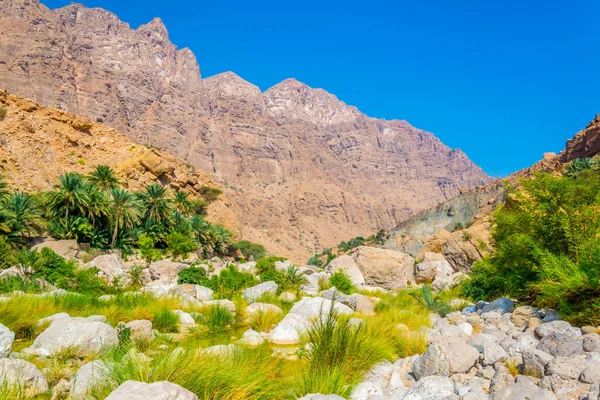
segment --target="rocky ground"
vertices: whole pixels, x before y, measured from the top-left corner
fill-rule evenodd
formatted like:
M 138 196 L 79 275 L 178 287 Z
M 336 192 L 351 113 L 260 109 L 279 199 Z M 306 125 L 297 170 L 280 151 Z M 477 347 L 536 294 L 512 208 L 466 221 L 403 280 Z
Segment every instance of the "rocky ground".
M 91 312 L 71 307 L 73 315 L 54 307 L 55 313 L 37 319 L 32 339 L 15 339 L 15 334 L 6 325 L 15 325 L 14 317 L 0 316 L 0 387 L 21 387 L 21 398 L 40 396 L 80 399 L 95 397 L 94 387 L 111 380 L 114 365 L 101 354 L 121 344 L 124 330 L 134 340 L 147 345 L 130 349 L 125 358 L 152 370 L 158 366 L 150 363 L 153 358 L 176 357 L 187 337 L 195 333 L 207 308 L 218 306 L 247 321 L 257 316 L 277 315 L 272 324 L 256 330 L 243 323 L 238 333 L 232 332 L 230 337 L 208 335 L 203 345 L 193 344 L 196 357 L 229 358 L 246 348 L 271 348 L 273 358 L 301 362 L 308 331 L 333 309 L 335 314 L 349 318 L 352 327 L 367 323 L 384 309 L 377 304 L 390 301 L 424 282 L 431 282 L 434 288 L 443 289 L 451 286 L 464 275 L 454 271 L 441 254 L 429 253 L 418 263 L 409 255 L 389 250 L 359 247 L 354 254 L 342 256 L 331 262 L 327 270 L 300 266 L 295 273 L 305 278 L 296 293 L 281 291 L 275 282 L 265 281 L 244 289 L 231 299 L 217 298 L 213 290 L 197 285 L 177 284 L 178 274 L 192 265 L 201 265 L 212 275 L 218 274 L 230 263 L 219 259 L 200 262 L 193 258 L 180 262 L 165 260 L 153 262 L 142 272 L 146 283 L 140 291 L 99 297 L 91 303 Z M 598 400 L 600 376 L 600 336 L 596 327 L 573 327 L 553 311 L 515 305 L 510 299 L 502 298 L 490 303 L 481 302 L 464 307 L 465 300 L 455 299 L 449 302 L 455 310 L 443 318 L 433 313 L 420 326 L 397 325 L 395 334 L 424 335 L 427 341 L 424 353 L 376 363 L 347 397 L 354 400 L 381 399 L 589 399 Z M 177 318 L 178 332 L 169 334 L 159 331 L 150 319 L 115 316 L 114 304 L 126 297 L 136 298 L 145 293 L 169 306 Z M 177 384 L 165 381 L 149 383 L 129 380 L 116 386 L 107 399 L 198 399 L 197 395 Z M 34 304 L 30 311 L 36 314 L 48 300 L 56 305 L 76 301 L 67 291 L 50 288 L 42 294 L 10 293 L 0 297 L 0 305 Z M 80 259 L 82 267 L 96 267 L 108 281 L 125 280 L 134 260 L 123 261 L 118 254 L 105 254 L 85 263 Z M 357 288 L 348 296 L 334 288 L 323 290 L 323 283 L 336 271 L 344 271 Z M 42 243 L 69 258 L 78 259 L 82 253 L 65 241 Z M 337 399 L 338 395 L 302 393 L 303 399 Z M 240 271 L 256 273 L 256 262 L 235 264 Z M 287 271 L 292 264 L 288 261 L 277 261 L 277 270 Z M 0 278 L 19 273 L 15 268 L 2 271 Z M 88 315 L 94 310 L 103 310 L 104 315 Z

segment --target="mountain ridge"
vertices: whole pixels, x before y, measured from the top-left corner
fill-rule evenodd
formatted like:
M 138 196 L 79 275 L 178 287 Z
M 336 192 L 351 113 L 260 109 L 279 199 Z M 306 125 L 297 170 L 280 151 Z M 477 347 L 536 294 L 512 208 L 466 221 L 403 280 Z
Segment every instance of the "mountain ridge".
M 415 212 L 456 195 L 460 190 L 488 183 L 491 179 L 460 150 L 449 148 L 431 133 L 414 128 L 406 121 L 371 118 L 323 89 L 314 89 L 290 77 L 264 91 L 230 72 L 203 79 L 196 56 L 188 48 L 179 49 L 169 41 L 167 28 L 159 18 L 133 29 L 111 12 L 75 4 L 52 10 L 33 0 L 2 0 L 0 4 L 0 86 L 47 106 L 61 109 L 105 123 L 130 137 L 133 141 L 161 149 L 209 173 L 225 190 L 233 209 L 245 226 L 242 237 L 264 243 L 272 252 L 290 257 L 305 258 L 316 250 L 356 236 L 391 227 Z

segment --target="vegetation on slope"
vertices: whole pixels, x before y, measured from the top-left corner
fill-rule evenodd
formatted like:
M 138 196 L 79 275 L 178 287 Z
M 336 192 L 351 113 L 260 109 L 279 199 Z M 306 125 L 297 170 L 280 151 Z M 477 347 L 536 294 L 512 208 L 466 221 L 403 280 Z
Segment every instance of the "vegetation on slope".
M 474 265 L 470 280 L 462 288 L 462 293 L 478 300 L 507 294 L 529 303 L 558 309 L 563 317 L 575 323 L 597 325 L 600 321 L 600 172 L 597 163 L 587 159 L 574 161 L 566 167 L 564 176 L 555 176 L 548 174 L 538 174 L 532 179 L 522 181 L 522 188 L 508 196 L 506 203 L 494 213 L 493 242 L 495 250 L 491 256 Z

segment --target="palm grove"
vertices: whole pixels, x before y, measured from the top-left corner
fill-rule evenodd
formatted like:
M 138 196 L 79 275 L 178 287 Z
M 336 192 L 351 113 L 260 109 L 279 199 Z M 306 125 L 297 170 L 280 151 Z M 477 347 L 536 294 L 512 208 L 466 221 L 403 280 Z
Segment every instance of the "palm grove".
M 211 224 L 204 219 L 204 208 L 221 193 L 217 188 L 203 187 L 204 200 L 193 200 L 185 193 L 179 190 L 172 194 L 159 184 L 146 185 L 141 191 L 133 192 L 122 187 L 115 172 L 109 166 L 98 166 L 86 176 L 71 172 L 58 177 L 58 182 L 51 191 L 35 194 L 23 192 L 11 192 L 6 182 L 0 179 L 0 229 L 2 245 L 13 249 L 25 246 L 30 237 L 46 233 L 57 239 L 75 239 L 80 243 L 89 243 L 92 248 L 107 249 L 118 249 L 127 254 L 137 248 L 143 257 L 150 261 L 165 253 L 177 258 L 200 249 L 204 256 L 223 255 L 229 254 L 233 248 L 232 234 L 223 227 Z

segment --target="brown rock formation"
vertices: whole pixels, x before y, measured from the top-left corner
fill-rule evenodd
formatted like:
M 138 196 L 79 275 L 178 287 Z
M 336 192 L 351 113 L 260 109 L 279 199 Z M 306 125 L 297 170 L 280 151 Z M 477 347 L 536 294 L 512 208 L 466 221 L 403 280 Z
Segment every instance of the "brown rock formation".
M 168 152 L 209 173 L 224 187 L 234 210 L 244 225 L 243 237 L 266 245 L 271 252 L 302 260 L 314 251 L 352 237 L 391 227 L 415 212 L 457 195 L 461 189 L 489 183 L 489 178 L 460 151 L 450 149 L 429 133 L 415 128 L 404 121 L 387 121 L 370 118 L 321 89 L 313 89 L 293 79 L 286 80 L 264 92 L 232 73 L 225 73 L 203 80 L 194 55 L 187 49 L 178 50 L 169 40 L 165 26 L 157 19 L 134 30 L 111 13 L 101 9 L 90 9 L 77 4 L 51 11 L 36 0 L 0 0 L 0 85 L 42 104 L 86 116 L 94 121 L 102 121 L 126 134 L 135 141 Z
M 0 107 L 7 113 L 0 121 L 0 173 L 6 177 L 12 188 L 31 192 L 49 190 L 56 181 L 56 176 L 71 171 L 85 174 L 89 172 L 97 165 L 109 165 L 117 172 L 123 185 L 132 190 L 139 190 L 146 184 L 159 182 L 172 190 L 183 190 L 193 198 L 202 199 L 198 190 L 203 186 L 216 186 L 208 176 L 195 170 L 174 157 L 134 143 L 125 136 L 100 123 L 93 123 L 85 118 L 58 110 L 45 108 L 32 101 L 11 95 L 0 88 Z M 225 226 L 239 236 L 241 232 L 241 224 L 232 211 L 227 197 L 223 195 L 207 207 L 209 221 Z

